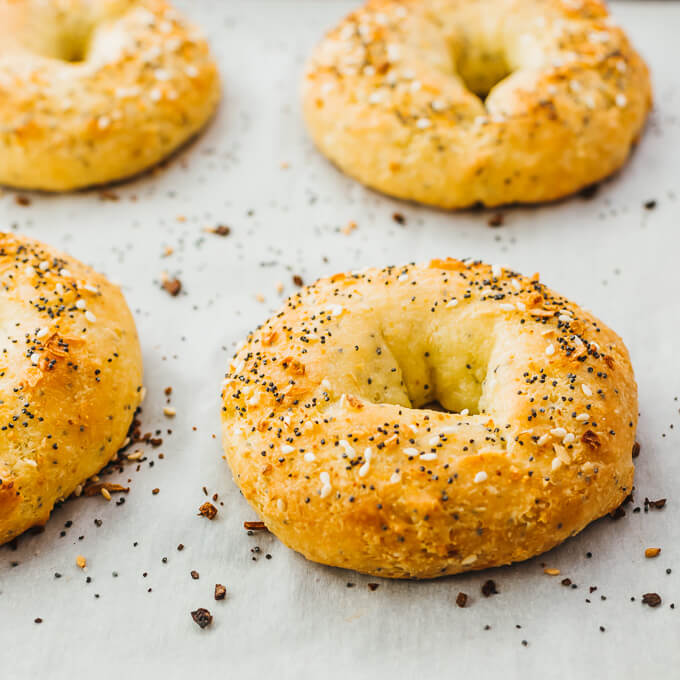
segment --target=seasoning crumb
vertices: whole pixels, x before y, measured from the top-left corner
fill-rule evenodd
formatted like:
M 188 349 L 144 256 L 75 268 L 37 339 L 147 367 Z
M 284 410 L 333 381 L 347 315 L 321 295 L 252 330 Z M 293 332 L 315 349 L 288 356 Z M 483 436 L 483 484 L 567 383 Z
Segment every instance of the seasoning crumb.
M 393 220 L 397 223 L 401 225 L 403 225 L 406 223 L 406 219 L 403 214 L 402 214 L 398 212 L 394 212 L 392 216 Z
M 489 579 L 482 585 L 481 590 L 482 594 L 486 597 L 490 597 L 492 595 L 498 594 L 497 586 L 493 580 Z
M 609 513 L 609 517 L 613 520 L 618 520 L 624 517 L 625 517 L 626 513 L 622 506 L 619 506 L 614 510 Z
M 204 502 L 199 508 L 198 516 L 203 516 L 210 520 L 214 519 L 218 512 L 218 509 L 213 504 L 209 502 Z
M 166 417 L 173 418 L 176 414 L 176 409 L 168 406 L 167 406 L 163 408 L 163 412 Z
M 369 590 L 372 591 L 374 591 L 378 589 L 379 585 L 378 583 L 368 583 L 367 585 Z
M 302 277 L 299 275 L 293 275 L 292 280 L 295 285 L 299 287 L 303 286 L 304 284 Z
M 231 228 L 225 225 L 218 225 L 208 231 L 214 234 L 223 237 L 229 236 L 231 232 Z
M 15 198 L 15 203 L 20 206 L 25 207 L 30 206 L 31 204 L 31 200 L 28 196 L 22 195 L 16 195 Z
M 81 569 L 85 569 L 87 565 L 87 561 L 85 557 L 79 554 L 76 558 L 76 565 Z
M 151 490 L 153 495 L 157 495 L 159 493 L 160 489 L 159 488 L 155 488 Z
M 544 568 L 544 572 L 546 575 L 553 576 L 557 576 L 561 574 L 560 569 L 554 568 L 546 568 L 548 567 Z
M 40 617 L 38 617 L 34 619 L 34 623 L 39 624 L 41 624 L 43 621 L 44 620 Z
M 196 610 L 191 612 L 191 616 L 194 621 L 202 630 L 212 623 L 213 618 L 211 614 L 207 609 L 203 608 L 199 608 Z
M 244 521 L 243 525 L 245 529 L 251 531 L 255 530 L 262 531 L 267 531 L 267 527 L 263 521 Z
M 178 551 L 182 551 L 184 548 L 184 544 L 180 543 L 179 545 L 178 543 L 177 549 Z
M 642 595 L 642 603 L 654 608 L 660 605 L 662 601 L 661 597 L 656 593 L 647 593 Z
M 563 578 L 565 579 L 562 579 L 561 583 L 563 586 L 568 587 L 572 585 L 572 583 L 571 579 L 567 578 Z
M 666 498 L 655 500 L 650 500 L 646 498 L 645 501 L 645 505 L 652 509 L 661 509 L 665 507 L 667 500 Z
M 162 282 L 162 288 L 172 296 L 174 297 L 178 295 L 182 289 L 182 285 L 180 280 L 176 278 L 167 279 Z
M 95 496 L 101 494 L 109 501 L 111 497 L 110 494 L 119 492 L 124 493 L 128 493 L 130 489 L 119 484 L 111 483 L 97 483 L 87 485 L 82 491 L 82 495 L 87 496 Z
M 226 597 L 226 587 L 221 584 L 215 584 L 214 597 L 216 601 L 224 600 Z
M 456 605 L 461 608 L 465 608 L 467 606 L 468 600 L 468 596 L 467 594 L 463 592 L 459 592 L 456 597 Z
M 198 580 L 200 577 L 200 573 L 195 570 L 191 570 L 190 572 L 191 578 L 194 580 Z
M 497 213 L 490 218 L 489 218 L 488 222 L 488 226 L 493 227 L 499 227 L 503 226 L 505 217 L 503 213 Z
M 646 548 L 644 553 L 646 558 L 653 558 L 657 557 L 660 553 L 661 552 L 661 548 L 655 547 Z
M 653 199 L 647 201 L 643 204 L 645 209 L 647 210 L 651 210 L 655 209 L 657 205 L 657 201 Z
M 357 229 L 358 227 L 357 223 L 354 221 L 350 221 L 346 226 L 341 229 L 342 233 L 345 235 L 350 235 L 353 231 Z
M 641 449 L 640 443 L 636 442 L 635 442 L 632 449 L 632 458 L 634 459 L 638 457 L 640 453 Z

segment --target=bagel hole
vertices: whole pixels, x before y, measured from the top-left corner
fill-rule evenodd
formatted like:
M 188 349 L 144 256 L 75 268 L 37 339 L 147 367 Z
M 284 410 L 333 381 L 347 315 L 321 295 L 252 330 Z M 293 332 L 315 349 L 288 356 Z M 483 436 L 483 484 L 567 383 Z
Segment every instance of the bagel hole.
M 456 71 L 468 90 L 484 102 L 493 88 L 499 83 L 512 74 L 514 70 L 509 63 L 505 51 L 485 46 L 479 42 L 467 41 L 462 41 L 453 46 L 453 58 Z
M 92 36 L 94 32 L 94 27 L 83 27 L 78 30 L 62 34 L 57 44 L 58 49 L 55 58 L 68 63 L 77 63 L 85 61 L 88 56 L 90 48 Z
M 437 400 L 434 400 L 422 405 L 420 408 L 433 411 L 452 414 L 459 414 L 466 409 L 462 408 L 458 410 L 449 409 L 444 406 Z M 467 411 L 466 415 L 479 415 L 479 410 L 475 404 L 475 408 L 467 408 Z
M 59 14 L 54 17 L 54 21 L 45 21 L 44 18 L 32 17 L 28 24 L 31 30 L 24 31 L 21 39 L 25 47 L 32 51 L 45 57 L 69 63 L 77 63 L 85 61 L 88 57 L 92 40 L 96 27 L 94 23 L 77 16 L 74 12 L 74 16 L 64 16 Z
M 69 42 L 59 58 L 63 61 L 71 63 L 78 63 L 86 60 L 89 50 L 90 41 L 88 36 L 88 39 L 81 41 L 75 41 Z

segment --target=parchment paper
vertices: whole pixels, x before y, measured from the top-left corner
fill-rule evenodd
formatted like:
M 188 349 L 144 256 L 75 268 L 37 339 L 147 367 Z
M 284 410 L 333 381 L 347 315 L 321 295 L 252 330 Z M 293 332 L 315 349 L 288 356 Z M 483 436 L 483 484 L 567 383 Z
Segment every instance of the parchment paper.
M 123 506 L 97 497 L 72 500 L 56 511 L 43 534 L 22 539 L 17 550 L 0 549 L 0 678 L 339 678 L 583 678 L 676 677 L 680 666 L 680 500 L 676 494 L 680 470 L 677 355 L 680 326 L 679 116 L 680 4 L 669 2 L 614 3 L 613 12 L 652 66 L 657 107 L 631 163 L 591 199 L 575 198 L 535 209 L 506 209 L 503 227 L 488 227 L 489 212 L 443 213 L 386 199 L 342 176 L 313 149 L 301 123 L 298 94 L 302 65 L 310 48 L 354 3 L 334 0 L 184 0 L 178 3 L 209 33 L 224 77 L 224 101 L 208 131 L 162 170 L 113 189 L 119 200 L 103 200 L 98 191 L 62 196 L 30 195 L 31 206 L 19 206 L 9 190 L 0 199 L 1 224 L 63 248 L 121 282 L 137 321 L 143 345 L 148 393 L 143 412 L 143 431 L 162 430 L 163 446 L 147 450 L 147 461 L 112 478 L 132 487 Z M 517 566 L 431 582 L 390 582 L 311 564 L 267 535 L 247 536 L 241 522 L 256 518 L 232 482 L 219 443 L 219 384 L 235 344 L 280 305 L 279 280 L 291 294 L 294 274 L 308 282 L 335 271 L 445 256 L 475 256 L 529 273 L 539 270 L 545 283 L 591 309 L 621 334 L 631 351 L 640 389 L 640 427 L 635 502 L 622 520 L 601 520 L 553 552 Z M 219 495 L 217 518 L 212 523 L 197 515 L 204 487 Z M 184 291 L 174 299 L 159 287 L 162 271 L 180 278 Z M 212 610 L 214 623 L 201 631 L 189 615 L 198 606 Z M 664 510 L 632 512 L 646 497 L 670 499 Z M 659 592 L 664 603 L 654 610 L 639 602 L 645 592 Z M 500 594 L 484 599 L 479 588 L 488 577 L 495 580 Z M 228 588 L 227 600 L 215 603 L 212 590 L 218 581 Z M 224 238 L 203 230 L 221 224 L 232 227 Z M 168 385 L 176 418 L 163 416 Z M 471 596 L 467 609 L 454 605 L 459 590 Z M 662 547 L 659 558 L 644 559 L 645 547 Z M 562 570 L 558 578 L 544 575 L 542 564 Z M 77 554 L 88 558 L 85 573 L 74 564 Z M 392 219 L 396 210 L 407 219 L 402 227 Z M 347 235 L 343 230 L 353 220 L 358 227 Z M 569 577 L 578 588 L 560 585 Z

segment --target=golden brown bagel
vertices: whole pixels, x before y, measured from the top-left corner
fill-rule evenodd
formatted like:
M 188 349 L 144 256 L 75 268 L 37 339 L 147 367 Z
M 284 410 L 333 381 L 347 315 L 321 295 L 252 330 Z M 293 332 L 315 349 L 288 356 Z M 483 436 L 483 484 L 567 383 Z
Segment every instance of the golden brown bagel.
M 319 149 L 348 174 L 371 187 L 394 196 L 446 208 L 459 208 L 476 204 L 532 203 L 560 198 L 610 175 L 624 163 L 642 128 L 652 100 L 648 69 L 621 29 L 612 24 L 604 4 L 596 0 L 370 0 L 364 7 L 349 15 L 325 37 L 310 59 L 303 87 L 303 109 L 311 135 Z
M 215 110 L 219 97 L 219 76 L 206 43 L 196 30 L 163 0 L 0 0 L 0 184 L 59 192 L 123 179 L 153 166 L 198 132 Z
M 32 526 L 45 524 L 55 503 L 69 496 L 79 485 L 102 468 L 122 446 L 141 397 L 142 360 L 134 322 L 120 290 L 101 275 L 76 260 L 34 240 L 0 233 L 0 314 L 2 321 L 0 340 L 0 543 L 6 542 Z
M 381 576 L 427 578 L 521 561 L 547 550 L 584 528 L 588 523 L 617 507 L 630 492 L 633 479 L 632 449 L 637 421 L 637 389 L 627 351 L 620 337 L 586 311 L 548 289 L 538 279 L 478 263 L 435 260 L 428 266 L 413 265 L 339 275 L 318 281 L 290 298 L 281 311 L 250 336 L 231 362 L 223 390 L 223 444 L 236 482 L 273 534 L 311 560 Z M 431 408 L 434 401 L 450 412 Z

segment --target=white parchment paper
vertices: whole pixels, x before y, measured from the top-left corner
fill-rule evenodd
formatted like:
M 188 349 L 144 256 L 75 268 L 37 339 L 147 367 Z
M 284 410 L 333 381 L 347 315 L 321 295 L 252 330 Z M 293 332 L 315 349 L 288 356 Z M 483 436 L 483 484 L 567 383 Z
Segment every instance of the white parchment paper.
M 123 506 L 96 497 L 68 502 L 56 511 L 43 534 L 22 539 L 17 550 L 0 549 L 0 678 L 339 678 L 590 678 L 677 677 L 680 660 L 680 498 L 676 493 L 680 474 L 678 361 L 680 318 L 679 214 L 680 150 L 680 3 L 647 1 L 614 3 L 613 12 L 652 66 L 657 106 L 631 163 L 590 200 L 576 198 L 536 209 L 506 209 L 504 227 L 492 229 L 484 212 L 449 214 L 397 202 L 366 190 L 337 172 L 310 146 L 299 113 L 299 84 L 304 58 L 314 43 L 354 3 L 334 0 L 185 0 L 178 2 L 209 34 L 224 77 L 224 101 L 208 132 L 161 170 L 114 189 L 118 201 L 102 200 L 98 191 L 62 196 L 31 195 L 31 206 L 19 206 L 9 190 L 0 199 L 0 224 L 63 248 L 121 282 L 137 321 L 143 345 L 148 393 L 143 412 L 144 431 L 162 430 L 163 446 L 152 450 L 138 472 L 132 466 L 118 478 L 132 488 Z M 284 282 L 286 294 L 294 291 L 293 274 L 307 281 L 341 270 L 447 256 L 477 256 L 530 273 L 538 270 L 546 283 L 592 310 L 621 334 L 631 351 L 640 389 L 640 424 L 635 506 L 647 498 L 669 497 L 666 509 L 602 520 L 549 554 L 512 567 L 425 583 L 383 581 L 308 563 L 268 535 L 247 536 L 241 522 L 256 518 L 232 482 L 219 444 L 219 387 L 233 346 L 282 303 L 275 284 Z M 196 516 L 204 486 L 224 503 L 213 523 Z M 183 294 L 173 299 L 158 285 L 163 271 L 182 280 Z M 206 606 L 214 614 L 213 626 L 200 631 L 188 612 Z M 663 605 L 653 610 L 639 603 L 642 593 L 659 592 Z M 174 420 L 163 416 L 166 386 L 173 386 Z M 482 598 L 479 587 L 488 577 L 496 580 L 499 595 Z M 203 230 L 220 224 L 230 225 L 232 234 L 222 239 Z M 217 582 L 227 585 L 227 600 L 215 603 L 212 590 Z M 459 590 L 470 594 L 470 606 L 462 610 L 454 604 Z M 643 551 L 652 545 L 663 548 L 660 557 L 646 561 Z M 545 576 L 542 564 L 561 569 L 560 577 Z M 87 557 L 87 571 L 76 568 L 76 555 Z M 406 216 L 404 227 L 392 221 L 395 210 Z M 578 588 L 559 585 L 568 576 Z M 358 229 L 342 233 L 351 220 Z M 656 199 L 653 211 L 642 205 Z

